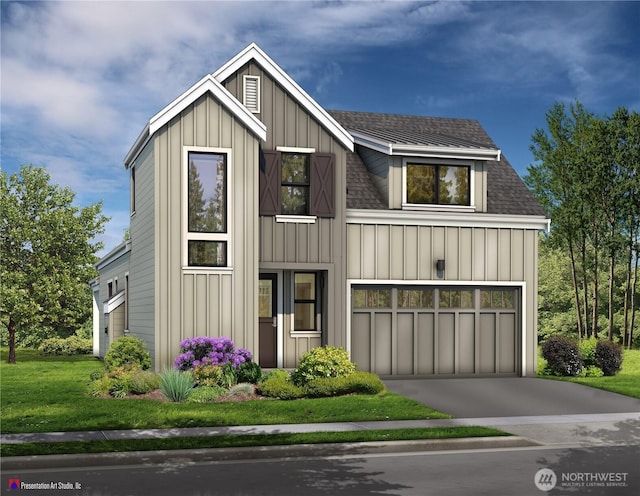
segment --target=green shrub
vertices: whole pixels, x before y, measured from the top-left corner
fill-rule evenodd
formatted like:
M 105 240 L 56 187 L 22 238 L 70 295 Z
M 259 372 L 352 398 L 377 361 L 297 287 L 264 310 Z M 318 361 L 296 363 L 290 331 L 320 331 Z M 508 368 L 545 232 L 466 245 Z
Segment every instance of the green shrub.
M 142 369 L 147 371 L 151 366 L 151 357 L 149 352 L 146 348 L 146 343 L 140 339 L 133 336 L 124 336 L 114 341 L 109 348 L 104 359 L 105 365 L 108 370 L 127 364 L 139 364 Z
M 195 385 L 201 387 L 207 387 L 222 386 L 223 380 L 223 367 L 218 365 L 199 365 L 194 368 L 192 372 Z
M 238 383 L 245 383 L 258 384 L 262 380 L 263 376 L 262 369 L 257 363 L 253 362 L 244 362 L 237 370 L 237 379 Z
M 305 385 L 304 390 L 307 397 L 324 397 L 337 396 L 349 394 L 377 394 L 385 390 L 385 386 L 376 374 L 362 371 L 356 371 L 346 376 L 338 377 L 327 377 L 317 378 L 310 381 Z
M 130 384 L 130 392 L 133 394 L 140 395 L 148 393 L 159 388 L 160 382 L 160 377 L 157 373 L 149 371 L 140 371 L 133 375 Z
M 595 356 L 595 351 L 597 344 L 598 340 L 594 337 L 589 337 L 591 338 L 586 338 L 579 341 L 579 351 L 584 363 L 585 367 L 597 366 L 597 362 Z
M 222 376 L 220 385 L 228 390 L 230 388 L 238 382 L 238 377 L 237 370 L 231 362 L 229 362 L 222 367 Z
M 602 369 L 604 376 L 612 376 L 621 370 L 622 362 L 623 359 L 621 346 L 610 341 L 598 341 L 595 351 L 595 356 L 598 366 Z
M 578 347 L 574 341 L 564 336 L 550 336 L 542 345 L 542 355 L 547 361 L 547 366 L 554 375 L 565 376 L 575 376 L 580 373 L 584 365 L 582 358 L 580 355 Z
M 233 386 L 228 390 L 227 395 L 231 397 L 236 396 L 248 396 L 253 395 L 255 391 L 255 386 L 251 383 L 246 382 L 242 383 L 239 383 Z
M 263 380 L 269 379 L 270 378 L 274 378 L 278 377 L 284 379 L 290 379 L 290 374 L 288 371 L 281 369 L 273 369 L 265 374 L 263 378 Z
M 226 393 L 225 389 L 219 386 L 214 386 L 210 387 L 206 386 L 199 387 L 195 388 L 187 400 L 188 403 L 208 403 L 215 402 L 218 398 Z
M 592 365 L 584 368 L 579 375 L 581 377 L 602 377 L 604 374 L 601 368 L 597 367 L 599 366 Z
M 191 372 L 172 369 L 164 369 L 160 378 L 160 389 L 168 400 L 175 402 L 186 402 L 194 390 L 194 384 Z
M 92 339 L 85 339 L 74 335 L 63 339 L 58 337 L 50 338 L 43 341 L 38 348 L 41 354 L 46 355 L 80 355 L 91 354 L 93 350 L 93 343 Z
M 282 374 L 276 374 L 270 376 L 261 382 L 257 387 L 259 394 L 269 397 L 278 398 L 284 400 L 288 400 L 301 398 L 305 396 L 304 390 L 300 387 L 296 386 L 288 377 L 283 377 Z
M 345 376 L 355 371 L 355 364 L 349 360 L 348 354 L 345 349 L 340 347 L 325 346 L 315 348 L 303 354 L 298 367 L 291 375 L 293 383 L 298 386 L 303 386 L 311 380 L 322 377 L 338 377 Z
M 114 385 L 115 381 L 111 378 L 104 374 L 102 376 L 90 382 L 87 388 L 87 394 L 92 397 L 96 398 L 109 396 Z

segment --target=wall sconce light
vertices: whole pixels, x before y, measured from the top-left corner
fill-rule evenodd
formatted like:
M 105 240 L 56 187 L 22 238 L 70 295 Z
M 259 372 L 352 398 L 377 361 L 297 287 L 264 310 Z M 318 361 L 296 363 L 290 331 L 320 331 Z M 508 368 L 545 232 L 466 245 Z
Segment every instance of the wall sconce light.
M 438 272 L 444 272 L 445 270 L 445 260 L 443 259 L 438 259 L 436 263 L 436 267 Z

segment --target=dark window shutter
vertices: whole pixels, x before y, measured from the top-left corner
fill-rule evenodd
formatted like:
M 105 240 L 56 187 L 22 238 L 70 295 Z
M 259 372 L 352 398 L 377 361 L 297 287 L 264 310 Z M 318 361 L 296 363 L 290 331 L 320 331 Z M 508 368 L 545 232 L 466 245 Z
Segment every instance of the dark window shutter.
M 310 180 L 310 215 L 314 215 L 320 217 L 335 217 L 335 196 L 334 192 L 335 186 L 335 154 L 316 153 L 311 155 Z
M 281 153 L 276 151 L 261 151 L 264 157 L 264 161 L 261 160 L 259 176 L 259 215 L 270 216 L 279 214 L 281 201 L 280 197 L 281 185 Z

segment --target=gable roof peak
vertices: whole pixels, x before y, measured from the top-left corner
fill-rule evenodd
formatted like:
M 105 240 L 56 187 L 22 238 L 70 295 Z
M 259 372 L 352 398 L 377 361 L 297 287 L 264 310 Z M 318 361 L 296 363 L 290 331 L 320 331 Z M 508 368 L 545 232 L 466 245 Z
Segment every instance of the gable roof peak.
M 345 129 L 301 87 L 272 59 L 254 42 L 253 42 L 223 65 L 211 75 L 221 84 L 248 63 L 254 61 L 279 84 L 304 108 L 312 115 L 349 151 L 354 151 L 354 140 L 350 133 Z

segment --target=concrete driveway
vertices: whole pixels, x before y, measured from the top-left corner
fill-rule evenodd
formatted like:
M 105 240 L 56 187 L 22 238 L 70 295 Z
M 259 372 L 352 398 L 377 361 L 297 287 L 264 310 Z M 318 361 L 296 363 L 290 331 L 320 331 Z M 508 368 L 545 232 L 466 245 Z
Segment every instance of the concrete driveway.
M 640 412 L 640 400 L 574 383 L 536 378 L 512 378 L 388 379 L 384 381 L 387 389 L 420 402 L 439 411 L 448 413 L 458 418 L 506 417 L 527 416 L 584 414 Z

